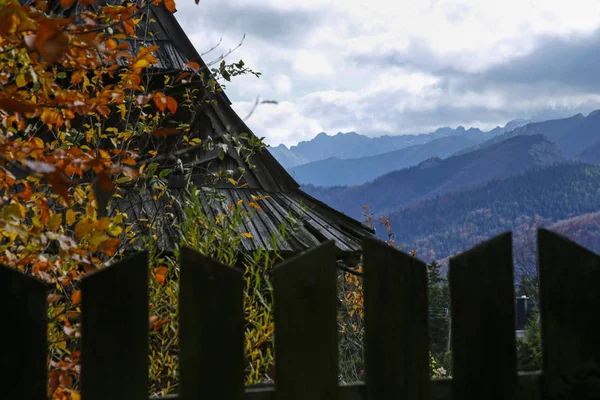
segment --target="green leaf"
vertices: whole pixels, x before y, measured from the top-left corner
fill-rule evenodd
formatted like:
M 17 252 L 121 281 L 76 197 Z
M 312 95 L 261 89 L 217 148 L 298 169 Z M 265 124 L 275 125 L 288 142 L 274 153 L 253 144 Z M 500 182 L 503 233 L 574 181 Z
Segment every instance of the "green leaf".
M 164 169 L 159 172 L 159 176 L 160 178 L 164 178 L 168 175 L 174 171 L 171 169 Z

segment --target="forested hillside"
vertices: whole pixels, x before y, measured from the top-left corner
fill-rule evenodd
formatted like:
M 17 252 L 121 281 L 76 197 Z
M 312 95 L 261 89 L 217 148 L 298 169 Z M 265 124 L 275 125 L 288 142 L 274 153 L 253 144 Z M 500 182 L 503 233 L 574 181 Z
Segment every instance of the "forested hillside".
M 551 221 L 563 220 L 600 210 L 600 166 L 574 163 L 559 165 L 531 171 L 501 180 L 493 181 L 482 186 L 429 199 L 408 208 L 389 214 L 389 221 L 397 238 L 397 242 L 417 251 L 420 258 L 425 260 L 440 259 L 467 249 L 503 231 L 514 230 L 525 222 L 536 216 Z M 570 226 L 576 226 L 574 218 Z

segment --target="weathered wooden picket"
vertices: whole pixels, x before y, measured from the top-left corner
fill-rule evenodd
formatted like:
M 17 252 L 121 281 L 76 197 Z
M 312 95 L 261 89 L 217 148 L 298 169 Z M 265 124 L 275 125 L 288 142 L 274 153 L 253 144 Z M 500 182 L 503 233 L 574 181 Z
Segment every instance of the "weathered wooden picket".
M 244 387 L 242 276 L 239 271 L 221 265 L 187 249 L 182 252 L 180 292 L 180 393 L 172 399 L 278 399 L 282 400 L 357 399 L 528 399 L 555 398 L 600 399 L 600 257 L 549 231 L 539 230 L 540 295 L 543 335 L 543 373 L 519 375 L 516 368 L 513 272 L 510 233 L 503 234 L 450 260 L 452 319 L 453 379 L 430 382 L 428 374 L 428 328 L 427 277 L 425 264 L 374 239 L 364 242 L 364 275 L 366 328 L 365 349 L 366 383 L 338 386 L 337 378 L 336 273 L 335 246 L 330 242 L 284 262 L 274 272 L 276 351 L 275 387 Z M 89 276 L 82 281 L 82 400 L 145 399 L 148 395 L 148 259 L 144 252 Z M 46 395 L 46 285 L 8 268 L 0 267 L 1 340 L 4 345 L 0 358 L 0 397 L 8 399 L 44 399 Z

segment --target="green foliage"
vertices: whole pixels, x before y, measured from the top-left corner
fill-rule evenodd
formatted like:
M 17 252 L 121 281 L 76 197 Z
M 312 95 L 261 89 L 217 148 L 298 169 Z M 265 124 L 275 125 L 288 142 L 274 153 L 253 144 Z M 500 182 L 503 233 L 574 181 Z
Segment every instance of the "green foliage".
M 449 326 L 450 306 L 449 289 L 448 280 L 441 275 L 440 266 L 435 260 L 427 266 L 428 270 L 429 302 L 429 322 L 430 350 L 434 358 L 441 359 L 447 350 L 447 346 Z
M 178 364 L 179 348 L 177 310 L 177 303 L 179 288 L 179 260 L 181 247 L 189 247 L 210 258 L 217 260 L 225 265 L 238 267 L 244 271 L 245 353 L 247 361 L 246 372 L 246 384 L 272 382 L 270 371 L 274 363 L 273 342 L 274 326 L 270 274 L 275 263 L 281 259 L 278 252 L 277 239 L 280 235 L 285 238 L 285 227 L 281 227 L 278 234 L 271 239 L 271 250 L 259 249 L 252 251 L 242 251 L 241 238 L 249 234 L 243 230 L 244 224 L 256 215 L 246 212 L 241 201 L 236 202 L 217 193 L 198 188 L 190 183 L 186 188 L 185 195 L 173 195 L 169 190 L 163 194 L 183 212 L 183 218 L 170 221 L 181 234 L 180 241 L 172 254 L 160 252 L 157 240 L 149 240 L 147 245 L 150 250 L 151 267 L 150 302 L 151 315 L 150 354 L 151 362 L 150 375 L 151 395 L 163 395 L 175 393 L 178 388 Z M 205 213 L 202 201 L 216 202 L 223 213 L 211 217 Z M 209 193 L 208 200 L 200 200 L 199 191 Z M 174 218 L 169 213 L 161 218 Z
M 524 371 L 534 371 L 541 370 L 542 366 L 542 349 L 541 326 L 541 322 L 538 308 L 536 306 L 532 311 L 530 318 L 525 328 L 525 337 L 517 340 L 517 357 L 519 370 Z

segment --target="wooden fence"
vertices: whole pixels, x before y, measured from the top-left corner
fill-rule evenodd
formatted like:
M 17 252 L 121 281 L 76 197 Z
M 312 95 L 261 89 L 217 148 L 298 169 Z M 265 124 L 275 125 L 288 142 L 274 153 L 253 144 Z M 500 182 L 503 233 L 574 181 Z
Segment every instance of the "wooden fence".
M 519 375 L 516 368 L 513 272 L 510 233 L 503 234 L 451 259 L 450 272 L 452 319 L 453 379 L 429 381 L 427 278 L 425 263 L 372 239 L 364 243 L 365 337 L 366 383 L 339 386 L 337 373 L 336 264 L 334 244 L 330 242 L 284 262 L 274 272 L 276 348 L 276 387 L 244 387 L 242 276 L 237 270 L 221 265 L 188 249 L 182 250 L 180 292 L 180 393 L 172 399 L 266 399 L 296 400 L 405 399 L 600 399 L 600 257 L 549 231 L 541 230 L 539 234 L 540 296 L 543 336 L 543 374 Z M 148 398 L 148 254 L 141 253 L 82 279 L 82 327 L 81 390 L 83 400 L 102 399 L 142 400 Z M 1 341 L 5 344 L 0 356 L 0 397 L 7 399 L 44 399 L 46 395 L 46 285 L 4 266 L 0 270 Z

